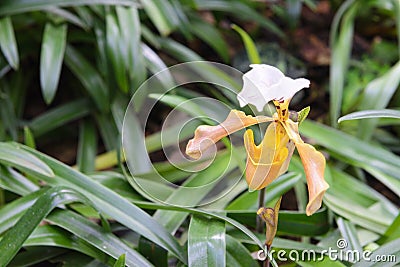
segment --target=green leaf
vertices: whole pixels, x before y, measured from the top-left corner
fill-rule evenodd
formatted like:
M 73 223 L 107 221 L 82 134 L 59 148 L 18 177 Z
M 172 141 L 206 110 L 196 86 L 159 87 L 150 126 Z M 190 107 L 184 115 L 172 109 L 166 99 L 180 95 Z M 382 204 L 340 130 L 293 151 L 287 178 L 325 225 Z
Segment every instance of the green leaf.
M 400 212 L 399 214 L 389 227 L 387 229 L 379 241 L 379 243 L 386 243 L 400 238 Z
M 56 176 L 50 179 L 46 179 L 46 182 L 52 185 L 64 185 L 70 187 L 91 199 L 97 210 L 109 216 L 136 232 L 146 237 L 166 249 L 170 252 L 178 257 L 183 262 L 187 262 L 182 248 L 172 236 L 148 214 L 113 191 L 96 182 L 89 177 L 54 159 L 30 148 L 23 146 L 24 151 L 31 153 L 46 163 L 53 171 Z M 16 146 L 15 143 L 10 145 Z
M 86 218 L 71 211 L 57 209 L 50 214 L 47 218 L 48 221 L 63 228 L 79 237 L 103 252 L 117 259 L 121 254 L 126 253 L 126 264 L 129 266 L 152 266 L 146 259 L 135 250 L 131 248 L 121 240 L 111 233 Z
M 252 64 L 260 64 L 262 63 L 257 49 L 253 41 L 249 35 L 241 28 L 238 26 L 234 24 L 230 26 L 232 27 L 232 29 L 239 33 L 245 46 L 249 60 L 251 63 Z
M 144 9 L 148 16 L 155 26 L 160 33 L 165 36 L 171 33 L 173 25 L 171 25 L 171 21 L 170 21 L 169 17 L 172 17 L 176 14 L 167 13 L 167 9 L 166 11 L 163 6 L 162 0 L 142 0 L 141 3 L 142 4 Z M 167 3 L 168 7 L 171 4 Z
M 393 266 L 397 265 L 400 261 L 400 238 L 390 242 L 380 247 L 369 254 L 367 259 L 365 258 L 360 261 L 352 266 L 357 267 L 365 267 L 376 266 L 376 267 L 380 266 L 384 267 Z
M 34 136 L 29 127 L 28 126 L 24 126 L 24 142 L 27 146 L 35 149 L 36 147 Z
M 227 45 L 219 31 L 213 26 L 208 24 L 201 20 L 197 21 L 192 21 L 190 24 L 191 31 L 198 37 L 206 43 L 216 51 L 223 60 L 224 62 L 228 62 L 229 58 L 229 49 Z
M 45 10 L 50 14 L 55 14 L 54 23 L 64 21 L 69 23 L 75 26 L 77 26 L 87 31 L 91 28 L 90 20 L 88 21 L 84 19 L 86 18 L 81 18 L 68 10 L 61 8 L 56 7 L 52 7 L 52 8 Z M 74 9 L 76 10 L 78 14 L 79 14 L 83 13 L 80 8 L 76 7 Z
M 44 30 L 43 37 L 41 52 L 40 65 L 40 80 L 42 91 L 43 96 L 46 104 L 50 104 L 54 98 L 56 93 L 60 76 L 62 63 L 63 61 L 67 35 L 67 24 L 55 25 L 51 23 L 47 23 Z
M 396 21 L 397 34 L 398 44 L 398 55 L 400 56 L 400 23 L 400 3 L 396 0 L 392 0 L 392 1 L 394 8 L 393 8 L 394 10 Z
M 385 108 L 388 104 L 393 95 L 396 91 L 400 82 L 400 61 L 382 76 L 370 82 L 365 89 L 360 103 L 359 108 L 364 110 L 371 109 L 381 109 Z M 367 140 L 371 137 L 373 131 L 377 124 L 377 120 L 368 120 L 359 125 L 359 135 L 362 139 Z
M 329 223 L 326 209 L 322 209 L 316 213 L 311 217 L 306 215 L 305 212 L 285 211 L 280 211 L 279 215 L 278 234 L 281 235 L 309 236 L 315 236 L 322 235 L 328 232 L 330 227 Z M 228 216 L 233 219 L 241 223 L 255 227 L 256 218 L 256 214 L 252 211 L 240 210 L 234 211 L 228 211 Z
M 141 173 L 151 172 L 152 168 L 152 164 L 148 156 L 144 141 L 145 140 L 143 131 L 138 118 L 133 112 L 132 108 L 128 107 L 127 114 L 128 119 L 124 119 L 123 130 L 122 129 L 123 137 L 123 142 L 124 152 L 128 167 L 134 175 Z
M 54 247 L 50 247 L 40 246 L 38 247 L 31 247 L 26 249 L 26 251 L 18 253 L 13 259 L 10 263 L 9 266 L 28 266 L 33 264 L 37 264 L 47 260 L 50 260 L 58 256 L 66 253 L 66 249 L 62 248 Z
M 121 42 L 121 39 L 124 40 L 121 35 L 121 30 L 113 13 L 108 9 L 105 16 L 106 24 L 106 32 L 107 50 L 108 58 L 110 59 L 115 78 L 119 87 L 124 93 L 128 92 L 129 87 L 128 83 L 127 74 L 126 68 L 127 64 L 126 60 L 129 59 L 127 52 L 127 49 L 124 49 L 125 42 Z
M 80 130 L 78 147 L 77 158 L 77 164 L 80 171 L 86 173 L 94 172 L 96 153 L 97 155 L 97 135 L 95 125 L 90 121 L 86 120 L 81 123 Z
M 331 176 L 330 187 L 327 191 L 324 198 L 324 202 L 332 211 L 354 223 L 359 225 L 371 231 L 379 233 L 383 233 L 394 219 L 398 212 L 397 207 L 375 190 L 347 174 L 328 166 L 327 170 L 331 172 Z
M 331 27 L 330 38 L 330 44 L 332 51 L 330 69 L 330 82 L 329 86 L 330 96 L 330 113 L 331 123 L 333 126 L 337 126 L 337 120 L 340 114 L 344 82 L 345 78 L 344 77 L 347 71 L 352 45 L 354 26 L 354 20 L 358 7 L 359 0 L 346 0 L 340 7 L 336 13 Z
M 74 120 L 81 118 L 89 114 L 92 109 L 90 103 L 87 99 L 78 99 L 80 100 L 71 101 L 66 104 L 58 106 L 36 117 L 27 125 L 32 131 L 35 136 L 38 137 L 54 129 Z
M 310 106 L 306 106 L 308 107 L 304 108 L 298 112 L 298 118 L 297 120 L 299 123 L 300 124 L 306 119 L 310 111 Z
M 161 204 L 149 202 L 138 201 L 134 201 L 135 204 L 145 209 L 161 209 L 166 210 L 179 211 L 206 216 L 209 216 L 214 218 L 223 220 L 235 227 L 252 240 L 253 243 L 258 245 L 262 250 L 264 247 L 264 245 L 258 238 L 255 234 L 243 225 L 235 220 L 226 216 L 220 215 L 219 213 L 225 213 L 225 211 L 216 212 L 212 212 L 205 210 L 201 209 L 187 208 L 175 206 Z
M 400 162 L 400 158 L 387 150 L 382 148 L 360 140 L 352 136 L 327 126 L 317 123 L 309 121 L 304 121 L 299 130 L 306 136 L 313 139 L 319 144 L 327 148 L 334 153 L 334 155 L 356 166 L 361 167 L 369 171 L 374 170 L 392 177 L 393 182 L 390 187 L 395 192 L 399 192 L 400 174 L 399 170 Z M 382 180 L 382 183 L 389 184 L 378 176 L 376 176 L 377 179 Z
M 202 266 L 226 266 L 225 257 L 225 224 L 222 220 L 211 219 L 201 216 L 194 215 L 191 220 L 188 232 L 188 251 L 189 267 Z
M 108 89 L 103 79 L 98 72 L 84 56 L 80 54 L 77 50 L 72 47 L 68 45 L 65 52 L 65 61 L 67 65 L 70 69 L 81 82 L 82 84 L 94 101 L 99 110 L 105 112 L 109 109 L 109 94 Z
M 282 175 L 268 186 L 268 190 L 265 194 L 265 201 L 268 205 L 266 206 L 273 206 L 278 198 L 285 193 L 291 189 L 294 185 L 300 181 L 301 176 L 293 172 Z M 254 212 L 254 217 L 258 209 L 258 191 L 252 192 L 248 192 L 248 190 L 242 194 L 230 203 L 226 209 L 229 211 L 231 210 L 234 211 L 246 210 Z
M 132 91 L 135 91 L 147 77 L 147 73 L 145 67 L 143 55 L 141 51 L 141 30 L 142 26 L 139 17 L 139 13 L 136 7 L 127 7 L 117 6 L 116 9 L 117 14 L 118 22 L 123 43 L 123 49 L 126 54 L 124 58 L 126 66 L 125 66 L 128 71 L 130 78 L 132 86 Z
M 23 197 L 19 198 L 4 206 L 0 210 L 0 233 L 2 234 L 14 226 L 15 224 L 21 217 L 26 211 L 26 210 L 34 204 L 39 197 L 43 195 L 47 192 L 48 188 L 44 188 L 39 190 L 37 190 Z
M 24 249 L 27 249 L 39 247 L 50 247 L 48 246 L 64 248 L 78 251 L 83 254 L 85 254 L 93 258 L 106 259 L 108 255 L 97 249 L 83 240 L 64 230 L 54 225 L 43 225 L 36 228 L 25 242 L 24 245 Z
M 302 267 L 345 267 L 346 265 L 337 260 L 333 260 L 328 257 L 329 256 L 324 256 L 322 260 L 314 261 L 302 262 L 304 261 L 298 261 L 297 264 Z
M 125 258 L 126 258 L 125 254 L 122 254 L 118 259 L 114 265 L 112 266 L 115 267 L 125 267 Z
M 373 118 L 393 118 L 400 119 L 400 111 L 396 110 L 387 109 L 384 109 L 380 110 L 367 110 L 356 112 L 351 113 L 339 118 L 338 123 L 348 120 L 353 120 Z
M 254 260 L 249 252 L 238 240 L 228 235 L 225 236 L 226 242 L 226 266 L 235 267 L 257 267 L 259 266 L 255 260 Z
M 281 29 L 273 22 L 252 8 L 247 4 L 241 1 L 233 0 L 229 1 L 229 2 L 221 0 L 195 0 L 196 9 L 210 11 L 210 10 L 215 11 L 220 11 L 230 13 L 242 20 L 254 21 L 258 23 L 263 27 L 269 30 L 281 38 L 284 38 L 285 36 Z
M 51 1 L 45 0 L 32 0 L 28 1 L 24 0 L 2 0 L 0 3 L 0 16 L 9 15 L 26 12 L 30 12 L 34 11 L 43 10 L 57 6 L 61 7 L 74 6 L 91 5 L 95 4 L 114 5 L 137 5 L 139 1 L 133 0 L 80 0 L 55 0 Z
M 11 19 L 10 17 L 5 17 L 0 19 L 0 47 L 4 55 L 11 67 L 16 71 L 19 67 L 19 59 L 17 45 Z M 2 9 L 0 3 L 0 15 Z
M 6 143 L 0 142 L 0 163 L 5 165 L 14 167 L 24 172 L 30 172 L 44 176 L 49 177 L 54 177 L 55 174 L 49 166 L 41 160 L 29 153 L 21 149 L 20 145 L 14 145 L 10 143 Z
M 328 207 L 332 211 L 346 218 L 351 221 L 372 231 L 382 234 L 386 229 L 390 223 L 386 219 L 382 219 L 375 216 L 371 216 L 372 212 L 367 209 L 355 204 L 349 206 L 349 202 L 344 201 L 338 197 L 330 194 L 326 194 L 324 198 L 324 202 Z
M 33 231 L 52 209 L 61 204 L 65 204 L 77 201 L 81 201 L 84 197 L 69 189 L 62 187 L 55 187 L 48 190 L 40 197 L 38 199 L 32 207 L 28 209 L 26 213 L 21 218 L 14 227 L 7 232 L 0 241 L 0 251 L 2 251 L 0 258 L 0 263 L 7 265 L 19 250 L 25 241 Z
M 95 115 L 96 123 L 101 135 L 103 144 L 105 145 L 107 151 L 118 149 L 119 146 L 120 136 L 119 130 L 116 125 L 114 119 L 111 115 L 110 113 L 106 114 L 97 114 Z
M 168 252 L 156 244 L 143 237 L 140 237 L 139 241 L 138 250 L 142 255 L 146 257 L 154 266 L 161 267 L 168 267 Z
M 352 222 L 339 218 L 337 219 L 338 228 L 342 236 L 346 242 L 347 246 L 345 246 L 345 248 L 353 251 L 357 251 L 361 254 L 363 250 L 358 237 L 356 229 L 353 223 Z
M 210 166 L 204 170 L 194 174 L 169 196 L 166 202 L 175 205 L 187 206 L 187 207 L 199 205 L 205 196 L 213 190 L 216 185 L 216 181 L 223 178 L 221 176 L 225 173 L 229 173 L 236 165 L 230 158 L 230 153 L 224 153 L 223 155 L 219 154 L 218 156 Z M 162 224 L 171 232 L 175 233 L 179 227 L 188 215 L 187 213 L 160 210 L 155 212 L 153 217 Z
M 12 140 L 17 140 L 18 136 L 18 126 L 19 121 L 17 117 L 16 110 L 16 109 L 12 100 L 12 96 L 11 94 L 14 90 L 15 88 L 12 89 L 5 86 L 0 91 L 1 96 L 0 97 L 0 115 L 1 125 L 0 127 L 7 131 L 9 133 L 10 137 L 6 137 L 6 141 L 7 140 L 11 137 Z
M 30 192 L 38 190 L 39 188 L 36 184 L 22 175 L 17 171 L 12 168 L 8 168 L 3 166 L 0 166 L 0 173 L 1 177 L 0 182 L 0 187 L 16 194 L 21 195 L 25 195 L 30 193 Z

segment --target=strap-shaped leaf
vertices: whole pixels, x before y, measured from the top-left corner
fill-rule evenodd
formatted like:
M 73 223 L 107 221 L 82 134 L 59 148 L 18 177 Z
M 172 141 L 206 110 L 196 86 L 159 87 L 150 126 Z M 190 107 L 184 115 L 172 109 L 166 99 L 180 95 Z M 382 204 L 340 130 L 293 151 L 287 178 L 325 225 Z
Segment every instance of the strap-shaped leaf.
M 211 219 L 201 216 L 194 215 L 191 220 L 189 228 L 188 239 L 188 251 L 189 267 L 202 266 L 226 266 L 225 253 L 225 248 L 226 244 L 225 235 L 225 222 L 215 219 Z
M 40 65 L 40 81 L 42 89 L 42 93 L 45 101 L 47 104 L 51 103 L 56 93 L 60 76 L 66 43 L 67 31 L 67 24 L 55 25 L 51 23 L 47 23 L 44 30 L 43 37 L 41 52 Z
M 19 58 L 15 36 L 13 27 L 12 22 L 10 17 L 5 17 L 0 19 L 0 47 L 5 57 L 10 65 L 13 69 L 18 69 L 19 65 Z M 0 9 L 1 11 L 1 7 L 0 5 Z

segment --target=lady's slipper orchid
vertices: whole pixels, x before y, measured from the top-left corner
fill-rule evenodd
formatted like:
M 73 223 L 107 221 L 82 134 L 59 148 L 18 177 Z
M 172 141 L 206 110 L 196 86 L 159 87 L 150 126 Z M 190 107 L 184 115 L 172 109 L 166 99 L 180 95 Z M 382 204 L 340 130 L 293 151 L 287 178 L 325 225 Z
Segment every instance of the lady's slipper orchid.
M 308 87 L 310 83 L 306 78 L 294 79 L 286 77 L 278 68 L 262 64 L 259 65 L 251 65 L 252 69 L 243 76 L 244 85 L 242 90 L 238 95 L 239 105 L 253 104 L 260 112 L 269 101 L 273 101 L 277 111 L 272 117 L 260 116 L 253 117 L 236 110 L 232 110 L 225 121 L 216 126 L 210 126 L 202 125 L 197 128 L 193 139 L 187 144 L 186 153 L 196 159 L 200 158 L 202 152 L 225 136 L 249 126 L 265 122 L 271 122 L 266 131 L 263 139 L 259 145 L 255 145 L 253 131 L 249 129 L 244 133 L 244 144 L 247 152 L 246 179 L 250 190 L 258 190 L 264 188 L 279 176 L 287 171 L 295 146 L 301 158 L 305 171 L 309 194 L 309 202 L 306 209 L 306 214 L 311 215 L 320 208 L 324 193 L 330 186 L 324 181 L 325 157 L 312 146 L 303 142 L 298 132 L 298 123 L 289 118 L 289 103 L 294 94 L 303 88 Z

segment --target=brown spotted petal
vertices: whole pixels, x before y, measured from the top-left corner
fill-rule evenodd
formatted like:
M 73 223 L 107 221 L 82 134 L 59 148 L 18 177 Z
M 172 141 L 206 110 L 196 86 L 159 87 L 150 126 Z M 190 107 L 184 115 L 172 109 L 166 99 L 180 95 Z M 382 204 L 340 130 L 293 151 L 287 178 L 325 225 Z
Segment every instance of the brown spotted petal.
M 257 215 L 266 223 L 266 242 L 265 242 L 267 246 L 271 246 L 277 231 L 279 210 L 282 198 L 282 196 L 281 196 L 275 205 L 273 209 L 271 208 L 262 207 L 257 211 Z
M 225 121 L 220 124 L 216 126 L 200 125 L 196 130 L 193 139 L 189 140 L 186 149 L 186 154 L 195 159 L 199 159 L 204 151 L 224 137 L 228 135 L 244 128 L 252 125 L 257 124 L 264 122 L 268 122 L 273 120 L 272 118 L 265 116 L 258 116 L 254 117 L 247 115 L 243 112 L 236 110 L 232 110 L 229 114 Z
M 273 122 L 268 126 L 262 142 L 257 146 L 254 142 L 253 130 L 246 130 L 244 137 L 244 142 L 247 154 L 246 173 L 246 179 L 250 191 L 262 189 L 268 185 L 281 174 L 287 170 L 287 164 L 286 164 L 289 153 L 287 146 L 289 141 L 289 138 L 281 124 Z

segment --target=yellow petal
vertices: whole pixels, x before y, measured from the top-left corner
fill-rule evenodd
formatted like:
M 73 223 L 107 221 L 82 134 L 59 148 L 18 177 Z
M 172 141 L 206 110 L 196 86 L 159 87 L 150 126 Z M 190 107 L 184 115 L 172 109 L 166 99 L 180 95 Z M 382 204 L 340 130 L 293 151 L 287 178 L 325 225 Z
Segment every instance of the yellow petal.
M 290 139 L 289 141 L 286 146 L 286 147 L 288 150 L 288 155 L 285 161 L 282 165 L 279 171 L 278 176 L 279 176 L 285 173 L 288 169 L 290 162 L 291 159 L 295 149 L 295 145 Z
M 262 142 L 257 146 L 254 142 L 254 138 L 252 130 L 247 130 L 244 136 L 244 142 L 247 153 L 246 174 L 246 179 L 250 190 L 258 190 L 263 188 L 269 184 L 281 174 L 285 167 L 287 171 L 287 166 L 282 167 L 285 163 L 288 157 L 289 153 L 287 146 L 289 139 L 284 129 L 280 123 L 274 123 L 269 124 Z
M 309 197 L 309 201 L 306 208 L 306 214 L 309 216 L 316 212 L 320 208 L 322 203 L 322 199 L 325 192 L 329 187 L 329 186 L 324 179 L 325 159 L 323 155 L 312 146 L 308 144 L 304 143 L 296 143 L 296 147 L 300 155 L 305 172 L 308 187 Z
M 290 138 L 295 144 L 301 158 L 303 166 L 305 171 L 309 195 L 309 201 L 306 208 L 306 214 L 309 216 L 316 212 L 320 208 L 322 204 L 322 199 L 325 192 L 329 187 L 329 186 L 324 179 L 324 173 L 326 162 L 325 157 L 312 146 L 308 144 L 304 143 L 300 136 L 298 129 L 298 123 L 291 121 L 289 118 L 283 125 L 286 131 Z
M 260 116 L 254 117 L 247 115 L 243 112 L 236 110 L 232 110 L 229 114 L 225 121 L 220 124 L 216 126 L 201 125 L 195 130 L 194 138 L 189 141 L 186 148 L 186 154 L 195 159 L 199 159 L 203 151 L 204 151 L 224 137 L 232 133 L 252 125 L 257 124 L 264 122 L 268 122 L 273 120 L 272 118 L 264 116 Z

